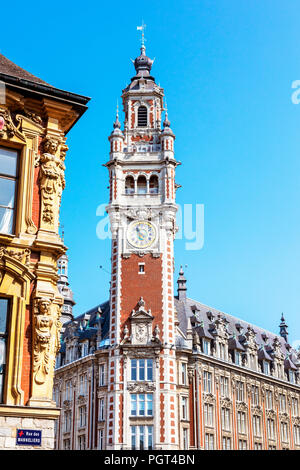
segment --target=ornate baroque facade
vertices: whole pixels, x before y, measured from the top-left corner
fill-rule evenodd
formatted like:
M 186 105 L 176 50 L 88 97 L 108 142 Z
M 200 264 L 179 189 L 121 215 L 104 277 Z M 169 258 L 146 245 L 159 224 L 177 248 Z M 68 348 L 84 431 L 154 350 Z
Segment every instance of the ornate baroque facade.
M 88 98 L 57 89 L 22 69 L 0 54 L 0 362 L 0 447 L 6 449 L 23 448 L 15 445 L 17 428 L 42 430 L 42 448 L 54 448 L 54 423 L 60 413 L 52 397 L 55 356 L 60 347 L 61 309 L 64 300 L 57 287 L 57 259 L 67 250 L 58 234 L 60 201 L 65 184 L 65 161 L 67 149 L 66 134 L 85 111 Z
M 107 209 L 110 217 L 112 234 L 112 266 L 110 300 L 65 324 L 62 346 L 57 361 L 53 396 L 62 411 L 56 430 L 56 448 L 64 449 L 300 449 L 299 382 L 299 356 L 288 343 L 287 327 L 282 317 L 279 335 L 270 333 L 239 319 L 206 306 L 186 296 L 186 281 L 182 269 L 179 275 L 177 296 L 173 291 L 173 244 L 176 232 L 175 171 L 178 164 L 174 155 L 174 137 L 167 114 L 162 122 L 164 92 L 151 75 L 152 61 L 146 56 L 143 44 L 141 54 L 134 62 L 136 73 L 122 93 L 125 118 L 123 131 L 117 115 L 110 138 L 110 158 L 106 164 L 110 182 L 110 199 Z

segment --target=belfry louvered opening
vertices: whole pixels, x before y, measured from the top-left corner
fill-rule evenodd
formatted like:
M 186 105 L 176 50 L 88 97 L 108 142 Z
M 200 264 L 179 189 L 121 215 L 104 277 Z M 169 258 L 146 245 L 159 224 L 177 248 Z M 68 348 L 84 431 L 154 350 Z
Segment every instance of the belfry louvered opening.
M 138 109 L 138 127 L 147 127 L 147 110 L 146 106 L 140 106 Z

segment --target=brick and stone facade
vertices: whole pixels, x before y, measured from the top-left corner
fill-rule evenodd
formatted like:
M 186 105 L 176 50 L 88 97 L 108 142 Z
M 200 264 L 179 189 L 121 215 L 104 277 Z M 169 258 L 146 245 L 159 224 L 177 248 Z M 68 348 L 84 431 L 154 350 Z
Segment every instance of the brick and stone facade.
M 106 165 L 109 172 L 110 198 L 107 210 L 110 217 L 112 235 L 110 299 L 66 324 L 61 349 L 57 362 L 54 386 L 54 398 L 62 411 L 56 434 L 56 448 L 61 449 L 230 449 L 300 448 L 299 381 L 299 356 L 288 343 L 287 327 L 282 317 L 278 336 L 187 297 L 186 279 L 181 268 L 177 281 L 179 289 L 174 297 L 174 240 L 176 232 L 175 171 L 178 164 L 174 154 L 174 134 L 171 129 L 167 113 L 162 123 L 164 91 L 150 74 L 152 65 L 142 44 L 141 54 L 134 62 L 136 73 L 122 94 L 125 119 L 122 131 L 118 114 L 110 137 L 110 157 Z

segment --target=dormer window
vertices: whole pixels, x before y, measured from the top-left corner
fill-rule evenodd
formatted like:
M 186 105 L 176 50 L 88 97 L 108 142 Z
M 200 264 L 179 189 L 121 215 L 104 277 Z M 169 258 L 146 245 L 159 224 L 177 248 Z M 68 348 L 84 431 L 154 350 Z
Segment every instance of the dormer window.
M 264 360 L 262 363 L 262 367 L 263 371 L 264 374 L 269 375 L 270 371 L 270 366 L 269 362 Z
M 295 374 L 293 370 L 289 370 L 288 373 L 288 378 L 289 382 L 294 384 L 295 382 Z
M 203 353 L 207 355 L 210 355 L 210 341 L 206 339 L 203 339 L 202 342 Z
M 147 127 L 148 121 L 148 114 L 146 106 L 142 106 L 144 105 L 140 106 L 139 105 L 138 112 L 138 127 Z
M 234 362 L 236 365 L 240 365 L 242 364 L 241 355 L 240 351 L 236 350 L 234 350 Z

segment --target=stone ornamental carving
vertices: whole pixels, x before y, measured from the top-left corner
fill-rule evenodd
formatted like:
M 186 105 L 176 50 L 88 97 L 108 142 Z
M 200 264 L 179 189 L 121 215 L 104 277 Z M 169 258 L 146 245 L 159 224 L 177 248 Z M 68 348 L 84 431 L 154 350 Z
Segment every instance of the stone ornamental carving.
M 275 419 L 276 417 L 276 412 L 273 410 L 266 410 L 266 417 L 271 419 Z
M 45 383 L 51 366 L 51 354 L 54 356 L 52 360 L 55 361 L 55 354 L 58 351 L 60 342 L 59 339 L 61 324 L 58 318 L 53 318 L 52 310 L 56 308 L 58 315 L 59 310 L 59 306 L 55 305 L 47 298 L 42 297 L 35 300 L 34 315 L 34 348 L 33 352 L 34 356 L 33 367 L 33 376 L 36 383 L 40 385 Z M 54 351 L 51 351 L 51 340 L 54 339 Z
M 224 408 L 230 409 L 232 404 L 230 399 L 229 397 L 225 397 L 221 399 L 220 404 L 221 402 L 221 407 Z
M 3 139 L 6 137 L 7 139 L 11 139 L 14 137 L 16 137 L 25 142 L 26 142 L 26 140 L 24 136 L 20 131 L 14 124 L 11 115 L 10 111 L 5 108 L 0 107 L 0 121 L 1 119 L 0 126 L 0 138 Z
M 122 344 L 129 342 L 136 345 L 149 345 L 154 342 L 160 342 L 159 338 L 160 332 L 157 324 L 152 334 L 152 327 L 153 317 L 150 309 L 148 310 L 145 309 L 145 302 L 142 296 L 137 305 L 137 310 L 133 310 L 130 317 L 131 331 L 131 335 L 129 335 L 129 330 L 127 325 L 125 325 L 124 330 L 124 335 L 123 339 Z
M 244 402 L 238 402 L 237 401 L 236 406 L 237 411 L 247 412 L 248 410 L 247 404 Z
M 127 210 L 126 214 L 129 219 L 134 220 L 148 220 L 152 218 L 153 218 L 154 214 L 152 209 L 150 208 L 144 207 L 146 208 L 131 208 Z
M 140 384 L 134 383 L 128 383 L 127 387 L 128 391 L 132 392 L 133 393 L 146 393 L 155 391 L 156 389 L 155 383 L 151 382 L 147 383 L 138 383 Z
M 252 414 L 257 416 L 261 416 L 262 412 L 262 407 L 258 405 L 255 405 L 251 407 L 252 413 Z
M 49 372 L 50 364 L 49 349 L 50 347 L 51 331 L 53 320 L 51 316 L 50 308 L 51 302 L 45 298 L 41 298 L 36 301 L 35 314 L 35 325 L 34 358 L 33 370 L 34 374 L 34 379 L 37 384 L 42 384 L 44 383 Z
M 47 225 L 56 227 L 58 223 L 58 213 L 62 192 L 65 186 L 65 179 L 64 175 L 65 167 L 64 163 L 60 156 L 56 155 L 59 143 L 57 140 L 47 138 L 44 144 L 44 152 L 40 158 L 40 184 L 42 200 L 42 221 Z
M 65 410 L 67 410 L 71 409 L 72 405 L 72 402 L 70 400 L 66 400 L 63 402 L 63 406 Z
M 211 393 L 205 393 L 204 396 L 204 403 L 213 404 L 215 403 L 216 397 Z
M 31 251 L 28 249 L 20 250 L 10 249 L 6 247 L 2 246 L 0 248 L 0 259 L 1 259 L 5 256 L 11 257 L 11 258 L 15 259 L 28 267 L 30 263 L 30 257 Z
M 81 394 L 82 395 L 80 395 L 77 397 L 77 401 L 78 405 L 85 405 L 87 402 L 87 398 L 86 396 Z

